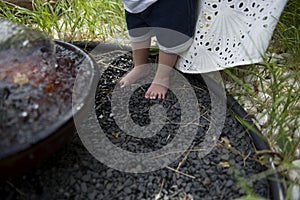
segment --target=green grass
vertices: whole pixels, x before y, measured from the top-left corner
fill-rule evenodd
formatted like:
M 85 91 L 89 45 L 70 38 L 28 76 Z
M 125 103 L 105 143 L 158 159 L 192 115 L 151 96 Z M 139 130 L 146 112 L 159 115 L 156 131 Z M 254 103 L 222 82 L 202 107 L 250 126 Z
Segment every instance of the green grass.
M 273 38 L 268 50 L 268 56 L 263 64 L 241 67 L 225 70 L 225 78 L 228 83 L 232 84 L 230 92 L 238 101 L 243 107 L 248 107 L 248 111 L 256 117 L 265 119 L 263 124 L 258 124 L 263 133 L 273 152 L 274 162 L 279 173 L 283 177 L 281 181 L 285 187 L 287 194 L 287 199 L 291 199 L 291 191 L 294 185 L 300 185 L 300 175 L 293 181 L 290 173 L 296 170 L 300 170 L 300 166 L 294 165 L 300 158 L 300 62 L 300 1 L 296 0 L 290 0 L 287 4 L 274 33 Z M 267 160 L 267 155 L 266 158 L 261 160 Z
M 299 28 L 300 24 L 300 2 L 296 0 L 290 0 L 287 4 L 287 5 L 278 25 L 274 35 L 274 41 L 278 41 L 273 45 L 274 50 L 287 52 L 291 54 L 292 58 L 290 59 L 288 64 L 294 66 L 295 64 L 299 66 L 295 66 L 295 70 L 299 69 L 300 57 L 299 58 L 300 46 L 300 32 Z
M 40 30 L 46 33 L 54 39 L 57 39 L 66 41 L 85 40 L 104 41 L 108 36 L 112 36 L 116 33 L 124 32 L 125 28 L 125 22 L 123 14 L 123 8 L 119 0 L 91 0 L 87 1 L 81 0 L 60 0 L 55 3 L 57 4 L 52 4 L 39 0 L 33 0 L 33 10 L 30 10 L 9 4 L 0 2 L 0 17 L 7 18 L 11 20 Z
M 292 163 L 300 159 L 300 127 L 300 54 L 300 0 L 290 0 L 287 5 L 281 17 L 268 50 L 268 55 L 264 63 L 258 65 L 254 65 L 224 70 L 225 83 L 233 85 L 229 91 L 237 100 L 243 106 L 252 114 L 258 118 L 265 118 L 264 123 L 259 125 L 263 133 L 266 140 L 271 148 L 277 170 L 283 177 L 280 181 L 283 183 L 288 193 L 286 198 L 290 198 L 290 192 L 294 185 L 300 185 L 300 177 L 293 181 L 288 174 L 299 168 Z M 68 41 L 76 40 L 101 41 L 105 41 L 108 37 L 123 33 L 126 29 L 122 5 L 120 0 L 61 0 L 54 6 L 39 0 L 34 0 L 34 9 L 33 11 L 0 2 L 0 16 L 22 24 L 44 31 L 53 38 Z M 267 157 L 258 160 L 269 167 L 266 161 Z M 243 199 L 254 199 L 253 195 L 250 191 L 249 195 Z M 244 179 L 240 179 L 240 183 L 246 187 Z M 271 171 L 268 171 L 259 176 L 266 176 Z M 273 58 L 277 55 L 283 56 L 275 59 Z

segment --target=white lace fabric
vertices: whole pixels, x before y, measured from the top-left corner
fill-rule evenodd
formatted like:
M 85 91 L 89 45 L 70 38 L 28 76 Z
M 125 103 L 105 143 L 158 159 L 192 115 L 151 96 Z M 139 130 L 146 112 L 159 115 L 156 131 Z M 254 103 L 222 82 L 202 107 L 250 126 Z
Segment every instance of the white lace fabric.
M 198 15 L 193 42 L 189 49 L 185 52 L 181 54 L 176 66 L 177 69 L 186 73 L 204 73 L 222 70 L 225 68 L 256 63 L 263 61 L 264 54 L 268 46 L 274 31 L 287 0 L 200 0 L 199 3 Z

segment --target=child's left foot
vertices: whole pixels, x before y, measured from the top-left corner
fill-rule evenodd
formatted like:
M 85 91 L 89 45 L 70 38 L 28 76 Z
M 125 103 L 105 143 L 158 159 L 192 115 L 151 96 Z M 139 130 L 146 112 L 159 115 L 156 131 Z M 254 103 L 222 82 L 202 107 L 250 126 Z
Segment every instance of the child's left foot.
M 145 95 L 145 98 L 154 99 L 158 98 L 161 99 L 165 99 L 165 97 L 167 92 L 167 88 L 163 86 L 158 84 L 152 83 L 148 90 L 147 91 Z
M 162 80 L 158 81 L 154 79 L 154 81 L 152 82 L 145 95 L 145 98 L 154 99 L 158 98 L 161 99 L 165 99 L 168 88 L 169 80 L 168 78 L 165 78 L 165 80 Z
M 175 54 L 171 54 L 160 51 L 159 54 L 159 62 L 157 70 L 154 79 L 151 84 L 145 95 L 145 98 L 155 99 L 157 98 L 161 99 L 165 99 L 166 95 L 169 85 L 170 74 L 174 65 L 175 65 L 178 56 Z

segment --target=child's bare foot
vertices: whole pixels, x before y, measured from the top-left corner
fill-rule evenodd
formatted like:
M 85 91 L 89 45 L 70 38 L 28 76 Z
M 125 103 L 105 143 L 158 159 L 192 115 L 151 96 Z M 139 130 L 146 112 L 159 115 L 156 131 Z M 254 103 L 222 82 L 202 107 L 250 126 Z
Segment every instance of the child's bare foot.
M 153 81 L 145 94 L 145 98 L 155 99 L 157 98 L 161 99 L 165 99 L 168 88 L 169 80 L 168 76 L 163 79 L 159 79 L 161 80 L 154 79 L 154 81 Z
M 151 71 L 148 65 L 144 65 L 142 66 L 137 66 L 135 67 L 127 74 L 120 80 L 120 87 L 122 88 L 134 83 L 139 80 L 147 76 L 151 73 Z
M 150 87 L 148 89 L 145 95 L 145 98 L 155 99 L 157 98 L 161 99 L 165 99 L 168 88 L 163 86 L 159 84 L 152 83 Z
M 177 58 L 177 54 L 167 53 L 163 51 L 159 50 L 159 62 L 155 77 L 152 83 L 147 91 L 145 95 L 145 98 L 156 99 L 156 98 L 165 99 L 166 95 L 169 85 L 170 74 L 172 69 L 176 62 Z

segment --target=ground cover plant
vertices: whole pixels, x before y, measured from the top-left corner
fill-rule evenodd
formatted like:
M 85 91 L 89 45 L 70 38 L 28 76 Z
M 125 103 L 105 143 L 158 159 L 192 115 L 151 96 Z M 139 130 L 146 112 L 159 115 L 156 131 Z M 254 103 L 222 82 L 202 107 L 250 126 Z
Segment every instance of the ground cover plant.
M 224 77 L 224 82 L 228 92 L 240 103 L 253 118 L 270 147 L 270 152 L 257 152 L 259 161 L 269 167 L 269 170 L 257 177 L 252 178 L 257 179 L 267 176 L 272 170 L 266 161 L 268 156 L 272 156 L 275 162 L 276 170 L 283 177 L 278 181 L 282 182 L 287 193 L 287 199 L 292 199 L 292 193 L 299 189 L 300 181 L 300 130 L 299 126 L 300 122 L 300 15 L 300 0 L 289 0 L 276 29 L 272 40 L 263 63 L 235 68 L 225 70 L 222 74 Z M 77 40 L 86 41 L 105 41 L 116 35 L 122 35 L 126 29 L 122 5 L 120 0 L 92 0 L 88 1 L 80 0 L 61 0 L 53 4 L 45 1 L 33 0 L 33 10 L 28 9 L 1 2 L 0 13 L 0 17 L 7 18 L 11 20 L 43 31 L 50 35 L 52 38 L 67 41 L 73 41 Z M 240 184 L 245 185 L 246 180 L 240 179 Z M 254 198 L 254 194 L 249 190 L 248 194 Z
M 271 149 L 271 153 L 274 158 L 277 171 L 283 176 L 281 180 L 287 192 L 287 199 L 298 199 L 300 179 L 299 175 L 300 163 L 300 93 L 300 6 L 300 2 L 296 0 L 290 0 L 287 4 L 274 33 L 272 40 L 263 63 L 237 68 L 225 70 L 225 77 L 228 90 L 231 95 L 235 97 L 240 104 L 247 110 L 249 114 L 255 117 L 256 124 L 262 132 L 264 138 L 268 143 Z

